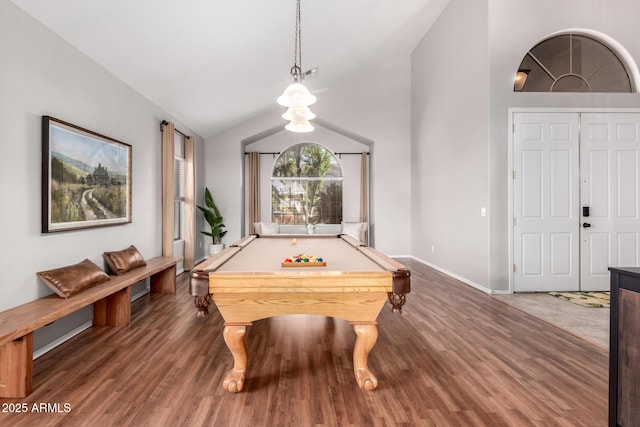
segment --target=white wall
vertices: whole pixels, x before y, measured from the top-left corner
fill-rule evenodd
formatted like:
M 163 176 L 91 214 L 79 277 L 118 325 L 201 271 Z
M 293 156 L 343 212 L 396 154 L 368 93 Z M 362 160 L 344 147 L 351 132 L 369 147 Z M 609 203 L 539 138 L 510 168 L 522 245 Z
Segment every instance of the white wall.
M 488 122 L 489 93 L 488 88 L 487 1 L 469 0 L 452 0 L 412 53 L 412 84 L 411 113 L 412 145 L 411 162 L 413 193 L 411 225 L 413 236 L 412 255 L 417 258 L 443 271 L 451 273 L 469 283 L 484 288 L 489 288 L 488 269 L 488 217 L 481 217 L 481 207 L 489 208 Z
M 410 57 L 395 57 L 362 71 L 351 79 L 341 83 L 330 89 L 315 91 L 310 80 L 309 86 L 319 99 L 312 109 L 324 123 L 328 123 L 335 129 L 344 130 L 343 135 L 353 134 L 372 141 L 371 170 L 373 186 L 371 197 L 372 210 L 371 214 L 377 248 L 390 255 L 408 255 L 410 250 L 410 211 L 411 201 L 410 162 Z M 275 100 L 281 89 L 275 88 L 274 93 L 274 110 L 207 139 L 205 143 L 205 181 L 220 208 L 229 232 L 225 240 L 227 244 L 241 238 L 242 172 L 243 159 L 241 141 L 259 134 L 276 126 L 283 126 L 287 123 L 279 116 L 285 111 L 276 105 Z
M 59 38 L 10 2 L 2 1 L 0 5 L 0 51 L 3 57 L 0 72 L 0 129 L 3 154 L 0 158 L 0 174 L 2 185 L 0 217 L 0 233 L 2 240 L 0 295 L 0 311 L 25 303 L 51 293 L 36 277 L 35 272 L 80 262 L 86 257 L 103 267 L 102 253 L 107 250 L 119 250 L 133 244 L 148 258 L 161 254 L 161 180 L 160 121 L 171 117 Z M 132 145 L 133 174 L 132 209 L 133 223 L 125 225 L 46 234 L 41 233 L 41 115 L 50 115 Z M 90 309 L 56 322 L 44 331 L 36 332 L 36 348 L 90 320 Z M 189 131 L 183 125 L 175 123 L 182 131 Z

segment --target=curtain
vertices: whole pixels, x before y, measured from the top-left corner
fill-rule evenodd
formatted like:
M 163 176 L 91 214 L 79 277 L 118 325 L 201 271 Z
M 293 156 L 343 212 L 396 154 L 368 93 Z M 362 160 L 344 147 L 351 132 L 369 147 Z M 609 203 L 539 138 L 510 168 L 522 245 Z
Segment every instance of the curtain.
M 173 123 L 164 121 L 161 125 L 162 135 L 162 256 L 173 256 L 173 247 L 174 207 L 173 189 L 174 187 L 174 135 L 175 127 Z
M 367 222 L 367 230 L 365 233 L 365 243 L 368 244 L 368 231 L 369 227 L 368 220 L 369 215 L 368 208 L 368 169 L 367 165 L 368 161 L 368 153 L 364 151 L 361 155 L 361 172 L 360 179 L 361 183 L 360 202 L 360 222 Z
M 195 264 L 196 229 L 195 180 L 195 143 L 193 137 L 189 136 L 185 138 L 184 155 L 185 153 L 185 198 L 184 202 L 185 222 L 185 233 L 184 238 L 185 242 L 184 257 L 184 269 L 189 270 L 193 268 Z
M 260 204 L 260 152 L 248 152 L 249 168 L 249 230 L 250 234 L 255 234 L 254 223 L 261 221 Z

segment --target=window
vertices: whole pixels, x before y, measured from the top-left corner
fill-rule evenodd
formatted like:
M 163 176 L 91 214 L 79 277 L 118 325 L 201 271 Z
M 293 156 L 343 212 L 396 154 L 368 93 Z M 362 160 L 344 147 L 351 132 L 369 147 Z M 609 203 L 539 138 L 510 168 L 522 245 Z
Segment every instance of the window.
M 185 169 L 184 146 L 184 140 L 182 136 L 176 133 L 174 141 L 175 146 L 174 151 L 174 186 L 173 190 L 174 206 L 174 219 L 173 236 L 174 240 L 180 240 L 184 238 L 185 230 Z
M 313 143 L 301 143 L 290 147 L 280 154 L 274 165 L 271 179 L 272 197 L 272 221 L 281 224 L 339 224 L 342 220 L 342 200 L 343 178 L 342 169 L 334 154 L 323 146 Z
M 554 36 L 543 40 L 527 52 L 519 67 L 514 90 L 528 92 L 634 92 L 634 87 L 625 64 L 615 51 L 600 41 L 583 34 L 570 33 Z

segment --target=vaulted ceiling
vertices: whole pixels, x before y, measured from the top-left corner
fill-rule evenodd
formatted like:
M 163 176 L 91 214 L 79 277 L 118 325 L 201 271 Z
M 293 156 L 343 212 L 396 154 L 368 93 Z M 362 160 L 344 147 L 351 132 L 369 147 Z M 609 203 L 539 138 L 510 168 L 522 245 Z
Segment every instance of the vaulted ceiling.
M 294 46 L 295 0 L 54 0 L 10 0 L 114 75 L 205 138 L 276 107 L 275 100 L 290 81 L 289 70 L 293 62 Z M 301 0 L 302 64 L 305 70 L 318 66 L 318 75 L 304 81 L 315 94 L 384 59 L 411 52 L 446 5 L 449 0 Z

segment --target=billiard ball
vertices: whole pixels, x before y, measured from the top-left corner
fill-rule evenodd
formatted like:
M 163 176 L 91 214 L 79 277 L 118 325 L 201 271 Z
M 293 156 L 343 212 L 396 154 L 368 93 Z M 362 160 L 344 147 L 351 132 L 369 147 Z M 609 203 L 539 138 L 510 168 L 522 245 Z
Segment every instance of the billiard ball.
M 291 243 L 293 244 L 291 245 L 296 245 L 297 241 L 297 240 L 296 238 L 292 238 Z

